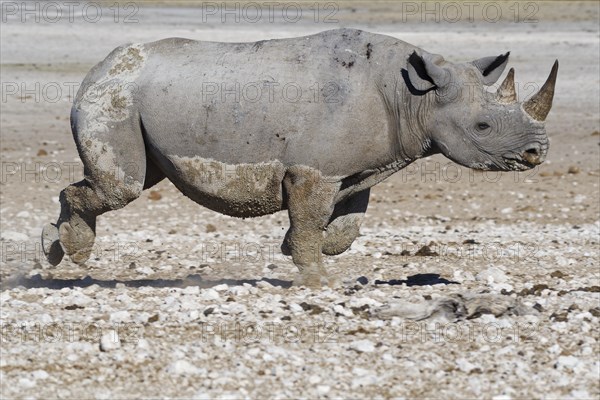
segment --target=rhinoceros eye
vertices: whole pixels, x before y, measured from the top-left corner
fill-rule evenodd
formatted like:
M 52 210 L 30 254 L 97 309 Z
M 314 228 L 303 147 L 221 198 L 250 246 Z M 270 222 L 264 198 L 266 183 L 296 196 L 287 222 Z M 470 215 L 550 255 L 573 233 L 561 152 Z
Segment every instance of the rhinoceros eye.
M 477 129 L 480 131 L 484 131 L 490 128 L 490 125 L 484 122 L 481 122 L 477 124 Z

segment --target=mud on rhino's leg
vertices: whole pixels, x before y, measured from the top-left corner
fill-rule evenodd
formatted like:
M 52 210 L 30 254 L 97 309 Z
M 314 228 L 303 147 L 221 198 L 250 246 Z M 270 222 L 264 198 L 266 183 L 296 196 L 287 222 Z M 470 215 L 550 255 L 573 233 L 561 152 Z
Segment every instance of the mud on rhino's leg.
M 349 249 L 351 245 L 359 235 L 359 230 L 365 215 L 369 201 L 370 189 L 366 189 L 336 204 L 332 215 L 324 233 L 324 238 L 322 248 L 322 253 L 326 255 L 338 255 Z M 282 244 L 281 250 L 284 255 L 291 255 L 288 243 L 289 241 L 289 229 Z
M 342 253 L 349 249 L 351 245 L 359 235 L 359 230 L 365 215 L 369 201 L 370 189 L 366 189 L 350 197 L 336 205 L 332 216 L 324 234 L 324 241 L 322 249 L 323 254 L 330 255 L 337 255 Z
M 74 130 L 74 134 L 78 147 L 79 153 L 84 165 L 84 179 L 65 188 L 60 195 L 61 211 L 57 224 L 49 224 L 44 227 L 42 234 L 42 246 L 49 262 L 54 265 L 59 264 L 65 253 L 76 263 L 85 263 L 92 252 L 95 238 L 96 217 L 108 211 L 119 209 L 139 197 L 144 187 L 155 183 L 162 177 L 152 176 L 152 182 L 145 182 L 147 163 L 143 139 L 140 131 L 127 122 L 113 124 L 116 129 L 100 133 L 96 132 L 91 133 Z
M 290 228 L 288 232 L 287 242 L 294 264 L 299 268 L 299 274 L 293 284 L 315 287 L 319 287 L 324 283 L 328 283 L 326 272 L 322 265 L 323 232 L 334 210 L 334 198 L 339 189 L 339 182 L 329 182 L 322 177 L 319 171 L 308 167 L 295 166 L 288 169 L 284 178 L 283 184 L 287 197 L 287 203 L 290 222 Z

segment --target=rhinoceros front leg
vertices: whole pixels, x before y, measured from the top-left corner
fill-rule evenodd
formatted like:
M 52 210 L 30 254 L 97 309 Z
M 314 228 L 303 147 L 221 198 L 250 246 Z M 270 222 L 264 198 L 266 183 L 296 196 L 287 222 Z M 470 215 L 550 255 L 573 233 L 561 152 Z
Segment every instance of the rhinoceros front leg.
M 322 264 L 323 233 L 334 210 L 334 198 L 339 189 L 340 183 L 327 181 L 318 170 L 308 167 L 295 166 L 288 169 L 284 178 L 283 184 L 287 197 L 287 203 L 290 222 L 290 227 L 287 238 L 287 244 L 291 253 L 293 262 L 299 268 L 299 274 L 293 284 L 314 287 L 319 287 L 324 283 L 329 283 L 327 274 Z
M 332 215 L 324 233 L 324 238 L 322 248 L 322 253 L 326 255 L 338 255 L 348 250 L 353 242 L 359 235 L 359 230 L 365 215 L 368 205 L 370 193 L 370 189 L 366 189 L 336 204 Z M 291 255 L 288 242 L 289 242 L 289 229 L 281 246 L 281 250 L 284 255 Z
M 351 245 L 358 236 L 360 227 L 362 223 L 369 201 L 370 189 L 366 189 L 337 204 L 336 205 L 332 216 L 324 234 L 324 241 L 322 249 L 323 254 L 330 255 L 337 255 L 342 253 L 349 249 Z

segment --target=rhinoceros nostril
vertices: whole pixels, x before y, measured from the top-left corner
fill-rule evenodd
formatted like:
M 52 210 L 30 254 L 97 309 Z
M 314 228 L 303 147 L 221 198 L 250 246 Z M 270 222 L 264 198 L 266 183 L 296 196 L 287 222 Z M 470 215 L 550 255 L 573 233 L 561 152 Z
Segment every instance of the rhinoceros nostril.
M 541 156 L 541 152 L 539 148 L 535 146 L 536 147 L 531 147 L 526 149 L 522 154 L 522 158 L 531 164 L 536 165 L 540 164 L 544 160 Z
M 539 152 L 537 148 L 529 148 L 531 149 L 527 149 L 525 152 L 532 155 L 539 155 Z

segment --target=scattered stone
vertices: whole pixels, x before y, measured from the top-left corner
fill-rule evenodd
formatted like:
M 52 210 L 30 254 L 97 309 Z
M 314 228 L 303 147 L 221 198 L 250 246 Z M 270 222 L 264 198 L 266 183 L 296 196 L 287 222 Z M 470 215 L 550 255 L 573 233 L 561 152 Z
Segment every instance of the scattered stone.
M 201 373 L 200 369 L 186 360 L 181 359 L 172 363 L 168 366 L 166 370 L 169 374 L 178 375 L 195 375 Z
M 572 290 L 575 291 L 579 291 L 595 293 L 600 293 L 600 286 L 590 286 L 588 287 L 580 287 L 576 289 Z
M 456 360 L 456 364 L 459 369 L 464 372 L 469 373 L 477 369 L 477 366 L 471 363 L 471 362 L 464 358 L 460 358 Z
M 597 307 L 589 309 L 590 314 L 591 314 L 595 317 L 596 317 L 600 318 L 600 307 Z
M 568 321 L 568 311 L 564 311 L 562 312 L 557 312 L 553 313 L 550 317 L 551 320 L 558 322 L 564 322 Z
M 423 245 L 415 254 L 415 256 L 438 256 L 439 254 L 431 249 L 428 245 Z
M 567 276 L 567 275 L 562 272 L 558 270 L 556 270 L 549 275 L 554 278 L 559 278 L 561 279 Z
M 576 166 L 570 166 L 568 169 L 567 173 L 570 174 L 579 174 L 580 172 L 580 168 Z
M 48 154 L 48 152 L 44 149 L 39 149 L 37 153 L 37 155 L 38 157 L 43 156 L 47 156 Z
M 206 225 L 206 230 L 205 228 L 206 233 L 210 233 L 218 231 L 215 225 L 209 223 L 209 224 Z
M 299 304 L 303 311 L 310 311 L 310 314 L 313 315 L 324 313 L 325 309 L 318 305 L 309 304 L 305 302 L 303 302 Z
M 182 289 L 182 294 L 189 295 L 199 295 L 200 293 L 200 287 L 196 285 L 189 285 L 191 286 L 186 286 L 186 287 Z
M 50 375 L 44 370 L 36 370 L 32 372 L 32 376 L 37 380 L 43 380 L 48 379 Z
M 157 201 L 161 199 L 162 197 L 161 193 L 160 192 L 155 190 L 151 190 L 149 193 L 148 198 L 150 200 Z
M 109 330 L 109 331 L 101 336 L 100 343 L 100 351 L 107 352 L 111 351 L 121 348 L 121 343 L 117 331 L 113 330 Z
M 560 370 L 566 369 L 569 370 L 573 370 L 579 363 L 580 362 L 578 358 L 570 355 L 566 356 L 559 356 L 557 361 L 555 365 L 556 368 Z
M 527 296 L 532 295 L 539 296 L 543 290 L 548 289 L 549 289 L 549 286 L 545 284 L 535 284 L 532 288 L 524 289 L 523 289 L 517 294 L 520 296 Z
M 365 285 L 367 285 L 369 281 L 367 277 L 363 276 L 362 276 L 358 278 L 357 277 L 357 282 L 364 286 Z
M 374 351 L 375 349 L 375 345 L 371 341 L 364 339 L 362 340 L 355 341 L 350 344 L 350 349 L 354 350 L 361 353 L 369 353 Z
M 24 242 L 28 241 L 29 239 L 28 235 L 22 233 L 11 231 L 1 231 L 0 234 L 0 239 L 1 239 L 5 241 Z
M 480 281 L 484 281 L 488 283 L 505 283 L 508 279 L 505 273 L 501 269 L 492 266 L 481 272 L 476 275 L 476 280 Z

